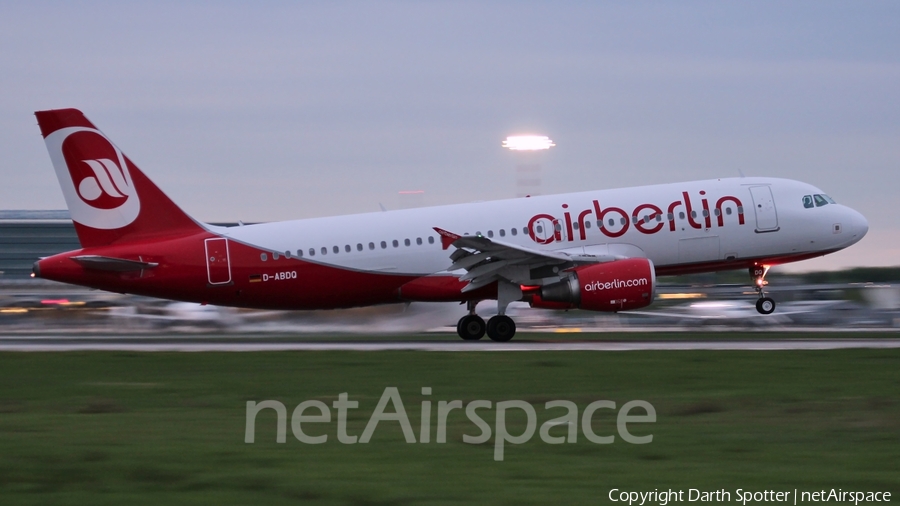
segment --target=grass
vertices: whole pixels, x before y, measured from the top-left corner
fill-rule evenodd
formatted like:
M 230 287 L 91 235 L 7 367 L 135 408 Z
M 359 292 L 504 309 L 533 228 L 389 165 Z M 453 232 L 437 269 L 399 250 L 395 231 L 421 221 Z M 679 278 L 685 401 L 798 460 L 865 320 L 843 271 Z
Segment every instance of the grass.
M 704 351 L 600 353 L 577 352 L 469 353 L 380 352 L 191 353 L 0 353 L 0 504 L 548 504 L 606 504 L 610 488 L 629 490 L 677 489 L 814 490 L 900 490 L 900 350 L 839 350 L 818 352 L 726 352 Z M 309 426 L 308 433 L 330 435 L 326 444 L 306 446 L 289 433 L 286 444 L 275 443 L 275 415 L 271 410 L 258 415 L 255 444 L 244 444 L 245 401 L 279 400 L 290 411 L 303 400 L 318 399 L 330 405 L 344 391 L 361 407 L 350 411 L 348 433 L 360 435 L 385 387 L 397 386 L 418 437 L 421 387 L 432 387 L 431 400 L 527 400 L 536 407 L 539 423 L 563 414 L 562 410 L 544 411 L 543 403 L 555 399 L 573 400 L 582 408 L 594 400 L 648 400 L 657 410 L 657 423 L 634 426 L 635 435 L 654 434 L 652 444 L 591 444 L 580 432 L 577 444 L 549 445 L 536 436 L 524 445 L 506 445 L 504 462 L 493 461 L 493 441 L 480 445 L 464 444 L 461 436 L 480 432 L 458 409 L 449 418 L 447 443 L 407 444 L 396 422 L 381 422 L 369 444 L 342 445 L 336 441 L 335 423 Z M 615 434 L 615 412 L 600 409 L 593 420 L 597 434 Z M 513 435 L 523 431 L 525 417 L 511 410 L 507 425 Z M 493 426 L 493 410 L 481 414 Z M 566 433 L 563 426 L 552 429 L 555 436 Z

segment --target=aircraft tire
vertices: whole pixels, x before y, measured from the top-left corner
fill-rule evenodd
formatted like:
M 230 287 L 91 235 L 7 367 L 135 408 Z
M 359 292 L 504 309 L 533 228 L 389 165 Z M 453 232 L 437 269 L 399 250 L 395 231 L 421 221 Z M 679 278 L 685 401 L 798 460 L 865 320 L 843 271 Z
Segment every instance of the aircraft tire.
M 764 297 L 759 299 L 756 303 L 756 308 L 759 313 L 765 315 L 771 314 L 775 310 L 776 304 L 774 300 L 768 297 Z
M 479 340 L 484 336 L 486 329 L 486 325 L 483 319 L 476 315 L 466 315 L 459 320 L 457 326 L 457 334 L 464 340 L 470 341 Z
M 512 339 L 516 332 L 516 326 L 513 320 L 509 317 L 505 315 L 496 315 L 489 320 L 487 326 L 487 334 L 491 340 L 499 342 L 505 342 Z

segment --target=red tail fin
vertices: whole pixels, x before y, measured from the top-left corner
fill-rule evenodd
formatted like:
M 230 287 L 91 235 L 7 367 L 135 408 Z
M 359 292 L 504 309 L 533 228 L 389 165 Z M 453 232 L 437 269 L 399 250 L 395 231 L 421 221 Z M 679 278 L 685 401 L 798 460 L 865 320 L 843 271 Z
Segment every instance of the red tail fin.
M 149 179 L 101 132 L 77 109 L 61 109 L 35 112 L 82 247 L 90 247 L 162 237 L 192 234 L 204 229 L 179 208 Z

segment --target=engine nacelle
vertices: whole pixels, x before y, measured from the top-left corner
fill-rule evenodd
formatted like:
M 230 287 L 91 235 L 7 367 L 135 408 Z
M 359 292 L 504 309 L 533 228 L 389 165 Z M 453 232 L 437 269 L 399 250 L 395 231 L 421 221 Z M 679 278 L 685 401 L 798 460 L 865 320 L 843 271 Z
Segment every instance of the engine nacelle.
M 531 295 L 529 300 L 528 300 L 530 307 L 540 309 L 563 310 L 578 309 L 573 303 L 559 302 L 549 302 L 542 299 L 538 292 L 532 295 Z
M 539 296 L 542 301 L 557 303 L 567 303 L 584 310 L 613 312 L 623 310 L 630 310 L 645 307 L 652 303 L 655 293 L 655 270 L 651 260 L 643 258 L 632 258 L 576 268 L 568 278 L 562 281 L 541 287 Z

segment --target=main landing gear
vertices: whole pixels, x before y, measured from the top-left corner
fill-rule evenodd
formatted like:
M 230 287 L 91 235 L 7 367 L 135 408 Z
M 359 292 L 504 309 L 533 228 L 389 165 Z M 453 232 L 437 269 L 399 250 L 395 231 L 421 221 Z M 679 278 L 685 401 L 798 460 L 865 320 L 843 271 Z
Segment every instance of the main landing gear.
M 520 300 L 522 296 L 520 286 L 502 282 L 498 286 L 498 314 L 490 318 L 487 323 L 474 312 L 478 301 L 467 301 L 467 308 L 470 313 L 460 319 L 457 325 L 457 333 L 463 340 L 480 340 L 486 332 L 491 341 L 504 342 L 511 340 L 516 332 L 516 324 L 509 316 L 505 315 L 506 308 L 511 301 Z
M 462 339 L 470 341 L 475 340 L 479 340 L 484 336 L 486 329 L 485 321 L 474 312 L 474 306 L 477 302 L 470 301 L 468 302 L 470 313 L 460 319 L 457 325 L 457 333 Z
M 764 287 L 769 283 L 764 279 L 769 269 L 769 266 L 754 265 L 749 269 L 751 277 L 754 279 L 754 287 L 758 294 L 758 299 L 756 303 L 756 309 L 761 314 L 767 315 L 774 312 L 776 304 L 772 298 L 765 296 Z
M 470 313 L 460 319 L 457 325 L 457 333 L 463 340 L 472 341 L 481 339 L 486 333 L 491 340 L 499 342 L 505 342 L 511 340 L 516 331 L 516 326 L 514 321 L 509 317 L 505 315 L 497 315 L 489 319 L 487 323 L 480 317 L 474 313 L 474 306 L 477 302 L 469 301 Z

